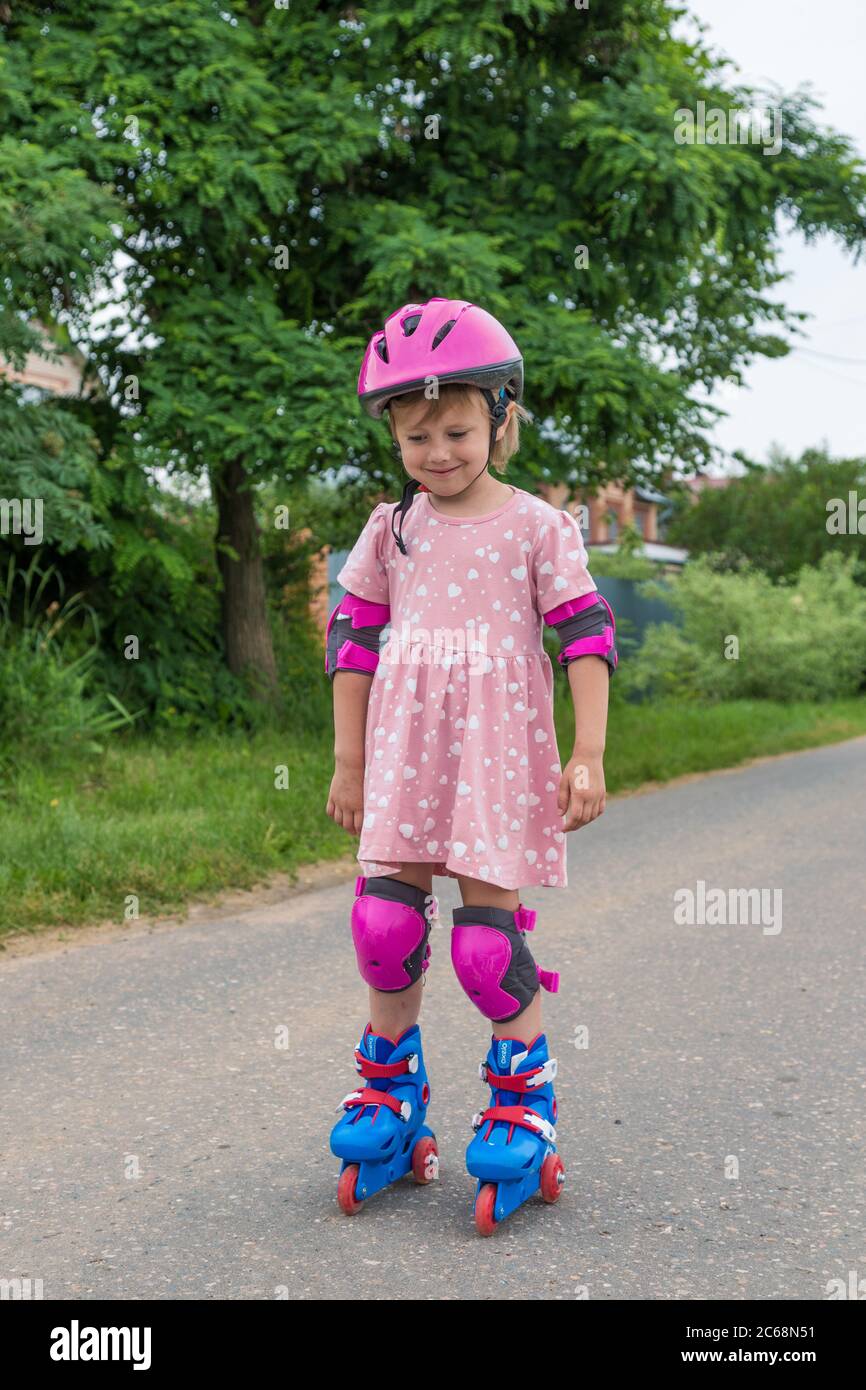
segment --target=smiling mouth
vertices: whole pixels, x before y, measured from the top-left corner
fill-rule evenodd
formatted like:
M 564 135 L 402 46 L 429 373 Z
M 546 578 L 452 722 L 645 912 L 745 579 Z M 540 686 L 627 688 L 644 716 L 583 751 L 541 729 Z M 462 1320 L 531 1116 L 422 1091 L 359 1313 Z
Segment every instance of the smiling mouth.
M 457 470 L 461 465 L 457 465 L 452 468 L 444 470 L 439 470 L 427 469 L 432 473 L 437 476 L 441 476 Z

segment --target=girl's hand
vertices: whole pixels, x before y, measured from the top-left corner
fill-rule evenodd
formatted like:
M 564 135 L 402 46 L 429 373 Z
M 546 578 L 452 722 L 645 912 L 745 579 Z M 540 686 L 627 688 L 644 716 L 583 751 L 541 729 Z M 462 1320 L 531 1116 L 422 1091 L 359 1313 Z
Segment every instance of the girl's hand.
M 567 832 L 591 822 L 604 812 L 606 803 L 606 794 L 602 754 L 575 751 L 562 772 L 558 795 L 558 808 L 565 818 L 561 830 Z
M 332 779 L 326 810 L 328 815 L 351 834 L 360 834 L 363 820 L 364 764 L 343 764 L 338 762 Z

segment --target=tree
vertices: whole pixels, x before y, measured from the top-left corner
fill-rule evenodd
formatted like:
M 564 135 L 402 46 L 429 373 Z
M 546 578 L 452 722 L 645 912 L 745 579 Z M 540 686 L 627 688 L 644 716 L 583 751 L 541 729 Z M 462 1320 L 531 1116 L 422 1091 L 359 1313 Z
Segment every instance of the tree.
M 731 479 L 724 488 L 703 490 L 696 503 L 685 499 L 668 529 L 667 540 L 697 553 L 713 554 L 717 569 L 738 570 L 747 562 L 775 580 L 794 579 L 803 565 L 816 566 L 826 552 L 851 552 L 856 581 L 866 585 L 866 549 L 859 529 L 838 534 L 828 527 L 828 504 L 836 498 L 847 514 L 850 491 L 862 498 L 866 489 L 866 459 L 832 459 L 825 450 L 808 449 L 796 460 L 774 451 L 765 467 L 751 462 L 745 475 Z
M 106 547 L 110 538 L 90 499 L 97 467 L 98 443 L 92 429 L 74 408 L 48 395 L 12 383 L 8 369 L 22 372 L 29 352 L 56 360 L 71 343 L 68 327 L 57 320 L 108 286 L 116 239 L 109 222 L 115 211 L 114 200 L 57 152 L 3 133 L 0 137 L 0 358 L 5 366 L 0 375 L 0 498 L 40 500 L 43 537 L 64 554 L 79 546 L 91 551 Z M 20 84 L 21 68 L 6 62 L 0 27 L 0 113 L 25 107 L 27 99 Z M 0 128 L 11 123 L 0 118 Z
M 273 684 L 253 489 L 263 479 L 290 481 L 348 464 L 347 507 L 396 482 L 387 431 L 357 409 L 354 392 L 363 346 L 388 313 L 405 302 L 441 295 L 478 301 L 507 323 L 527 360 L 527 405 L 547 428 L 525 435 L 518 479 L 564 479 L 584 488 L 612 478 L 633 483 L 671 465 L 702 466 L 714 456 L 706 433 L 718 410 L 698 399 L 698 389 L 740 374 L 754 356 L 784 353 L 781 331 L 799 318 L 769 297 L 779 280 L 776 216 L 783 209 L 807 238 L 829 231 L 857 255 L 866 233 L 866 176 L 846 138 L 814 125 L 805 95 L 778 96 L 784 139 L 774 158 L 753 144 L 676 143 L 677 109 L 753 107 L 756 95 L 725 80 L 724 65 L 701 45 L 672 38 L 672 23 L 683 12 L 658 0 L 610 0 L 582 11 L 553 0 L 483 0 L 472 6 L 425 0 L 378 0 L 372 7 L 310 0 L 90 0 L 88 5 L 11 0 L 0 9 L 1 117 L 9 140 L 47 152 L 115 200 L 117 245 L 128 259 L 117 322 L 105 337 L 85 312 L 76 314 L 77 341 L 100 364 L 113 392 L 134 396 L 118 427 L 179 471 L 210 477 L 217 502 L 226 648 L 233 671 L 248 664 Z M 80 292 L 64 265 L 48 265 L 45 280 L 75 302 Z

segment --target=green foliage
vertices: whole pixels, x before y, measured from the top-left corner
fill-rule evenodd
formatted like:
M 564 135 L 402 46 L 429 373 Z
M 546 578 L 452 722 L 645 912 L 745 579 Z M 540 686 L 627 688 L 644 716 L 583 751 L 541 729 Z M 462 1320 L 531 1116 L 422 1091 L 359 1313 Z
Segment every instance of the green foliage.
M 42 568 L 36 553 L 24 569 L 10 555 L 0 576 L 0 770 L 38 750 L 47 752 L 53 747 L 75 743 L 90 751 L 100 751 L 97 739 L 132 722 L 132 717 L 112 694 L 92 694 L 93 671 L 99 659 L 98 628 L 93 611 L 84 603 L 80 594 L 65 596 L 63 579 L 52 566 Z
M 360 354 L 373 329 L 400 303 L 439 294 L 477 300 L 505 319 L 527 358 L 527 405 L 556 435 L 527 432 L 516 481 L 566 476 L 585 482 L 652 475 L 664 462 L 706 463 L 715 408 L 697 401 L 693 388 L 737 376 L 755 356 L 783 353 L 782 331 L 802 318 L 778 304 L 778 212 L 784 208 L 808 237 L 827 230 L 853 251 L 866 238 L 866 174 L 848 139 L 815 124 L 807 95 L 766 94 L 782 111 L 783 148 L 772 160 L 756 145 L 677 144 L 674 112 L 701 99 L 724 108 L 759 105 L 763 94 L 733 84 L 721 59 L 701 45 L 672 38 L 676 10 L 660 0 L 615 0 L 577 12 L 552 0 L 483 0 L 470 7 L 410 0 L 346 6 L 295 0 L 285 9 L 262 0 L 94 0 L 85 6 L 17 0 L 0 23 L 0 118 L 12 173 L 16 152 L 30 151 L 23 169 L 72 215 L 51 246 L 41 222 L 34 258 L 51 267 L 46 290 L 64 296 L 81 342 L 116 390 L 136 379 L 121 430 L 195 475 L 239 455 L 250 476 L 294 479 L 352 462 L 375 487 L 396 481 L 387 431 L 358 411 L 354 392 Z M 96 327 L 78 287 L 76 254 L 93 268 L 106 262 L 97 233 L 111 227 L 130 263 L 115 321 Z M 18 177 L 6 225 L 20 226 Z M 113 218 L 93 215 L 113 192 Z M 130 347 L 129 320 L 144 329 Z M 588 264 L 575 264 L 579 246 L 588 247 Z
M 266 581 L 270 598 L 271 622 L 283 709 L 279 726 L 320 736 L 334 727 L 331 686 L 324 672 L 323 632 L 319 629 L 310 611 L 312 561 L 321 548 L 321 522 L 326 515 L 336 515 L 341 505 L 339 492 L 322 488 L 313 480 L 290 489 L 276 485 L 261 488 L 256 500 Z M 324 534 L 330 534 L 328 522 Z
M 702 98 L 720 107 L 760 105 L 761 94 L 734 85 L 717 56 L 671 36 L 676 10 L 660 0 L 614 0 L 577 12 L 555 0 L 481 0 L 473 6 L 392 0 L 367 6 L 199 0 L 14 0 L 0 11 L 0 356 L 18 366 L 39 342 L 36 321 L 82 349 L 102 391 L 73 401 L 32 402 L 14 388 L 0 388 L 0 493 L 46 499 L 45 564 L 59 558 L 70 589 L 85 594 L 99 622 L 100 657 L 87 674 L 93 695 L 109 693 L 156 725 L 253 727 L 260 717 L 225 666 L 210 505 L 180 504 L 155 486 L 158 470 L 203 482 L 237 459 L 268 505 L 284 491 L 296 500 L 293 543 L 266 531 L 262 541 L 280 673 L 290 718 L 320 728 L 328 688 L 298 585 L 316 543 L 350 544 L 377 493 L 393 494 L 400 480 L 386 428 L 357 409 L 356 382 L 361 353 L 373 330 L 399 304 L 439 294 L 479 301 L 504 320 L 527 358 L 527 404 L 540 428 L 526 429 L 513 481 L 635 482 L 667 466 L 709 463 L 715 410 L 694 391 L 740 375 L 753 358 L 783 353 L 782 335 L 803 317 L 778 304 L 778 212 L 785 210 L 808 238 L 827 231 L 854 252 L 866 239 L 866 174 L 848 139 L 816 125 L 803 94 L 772 94 L 782 113 L 783 151 L 771 160 L 756 146 L 677 145 L 673 112 Z M 15 537 L 2 539 L 0 554 L 25 558 Z M 124 642 L 138 636 L 140 659 L 128 661 Z
M 310 620 L 298 614 L 294 622 L 275 622 L 275 649 L 283 708 L 278 727 L 284 730 L 317 737 L 333 733 L 333 709 L 331 684 L 325 673 L 322 636 Z
M 748 561 L 773 579 L 792 578 L 804 564 L 816 565 L 824 554 L 837 551 L 852 556 L 856 581 L 866 586 L 866 539 L 862 534 L 836 535 L 827 530 L 828 505 L 834 498 L 848 501 L 849 490 L 866 499 L 866 458 L 832 459 L 824 450 L 808 449 L 797 461 L 774 451 L 767 466 L 751 463 L 745 476 L 732 479 L 724 488 L 705 488 L 696 503 L 684 498 L 666 536 L 671 544 L 686 546 L 693 555 L 715 553 L 718 566 L 734 571 Z
M 625 690 L 695 700 L 769 699 L 786 701 L 823 700 L 852 695 L 866 687 L 866 592 L 854 581 L 852 560 L 835 553 L 823 556 L 818 567 L 803 566 L 795 582 L 775 584 L 761 571 L 746 565 L 739 574 L 716 569 L 710 556 L 690 562 L 674 586 L 647 585 L 646 594 L 663 599 L 682 614 L 682 628 L 669 623 L 650 625 L 640 650 L 617 673 Z M 735 656 L 731 638 L 739 645 Z
M 0 281 L 0 353 L 21 371 L 28 351 L 43 351 L 42 337 L 33 321 L 37 317 L 50 328 L 62 308 L 68 321 L 89 333 L 87 322 L 78 316 L 90 297 L 110 287 L 117 226 L 125 220 L 121 204 L 70 157 L 64 145 L 63 121 L 74 122 L 76 118 L 66 100 L 43 102 L 38 94 L 51 95 L 38 56 L 39 32 L 52 6 L 15 4 L 11 16 L 0 14 L 0 245 L 3 251 Z
M 90 429 L 55 398 L 36 403 L 24 400 L 22 388 L 12 387 L 0 377 L 0 439 L 4 445 L 0 457 L 0 499 L 32 499 L 41 505 L 42 541 L 53 546 L 61 556 L 79 547 L 88 550 L 105 549 L 110 543 L 110 532 L 94 504 L 95 478 L 97 467 L 97 443 Z
M 645 558 L 638 553 L 643 543 L 643 539 L 634 527 L 623 527 L 617 542 L 617 550 L 609 554 L 594 547 L 590 550 L 589 561 L 593 577 L 603 576 L 641 581 L 653 578 L 657 573 L 657 565 L 652 561 Z
M 226 888 L 253 887 L 275 872 L 294 875 L 300 866 L 334 859 L 355 875 L 357 840 L 326 816 L 326 801 L 333 764 L 333 730 L 315 739 L 288 728 L 255 736 L 214 731 L 195 736 L 150 735 L 109 742 L 101 755 L 55 747 L 49 756 L 13 770 L 0 796 L 0 938 L 12 931 L 117 919 L 118 907 L 130 891 L 139 895 L 142 915 L 178 911 L 197 898 Z M 610 794 L 651 781 L 735 765 L 746 759 L 851 739 L 866 733 L 866 701 L 862 699 L 817 706 L 745 701 L 713 706 L 663 701 L 612 708 L 604 774 Z M 557 686 L 556 726 L 563 765 L 573 744 L 573 711 L 569 690 Z M 288 767 L 287 787 L 275 786 L 274 767 Z
M 112 514 L 113 548 L 98 572 L 90 594 L 103 626 L 102 682 L 121 699 L 142 708 L 151 725 L 192 730 L 210 726 L 253 728 L 267 715 L 249 696 L 244 684 L 226 668 L 220 628 L 219 582 L 212 542 L 216 522 L 211 504 L 191 501 L 160 490 L 142 474 L 118 468 L 106 476 L 107 495 L 105 504 Z

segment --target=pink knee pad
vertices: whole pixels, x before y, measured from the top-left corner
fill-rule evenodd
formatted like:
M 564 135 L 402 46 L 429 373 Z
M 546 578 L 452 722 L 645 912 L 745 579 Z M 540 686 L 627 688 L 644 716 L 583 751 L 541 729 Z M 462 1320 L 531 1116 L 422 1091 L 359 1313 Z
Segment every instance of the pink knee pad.
M 516 912 L 494 907 L 463 907 L 454 909 L 451 942 L 452 963 L 463 990 L 485 1017 L 495 1022 L 507 1022 L 517 1017 L 531 1002 L 541 985 L 550 992 L 558 992 L 559 976 L 557 972 L 544 971 L 536 965 L 522 933 L 534 929 L 536 913 L 520 904 Z
M 403 881 L 384 876 L 369 878 L 358 876 L 355 889 L 356 896 L 351 913 L 351 926 L 359 971 L 368 984 L 381 991 L 398 992 L 409 988 L 428 967 L 430 954 L 428 938 L 432 922 L 438 914 L 438 904 L 434 895 Z

